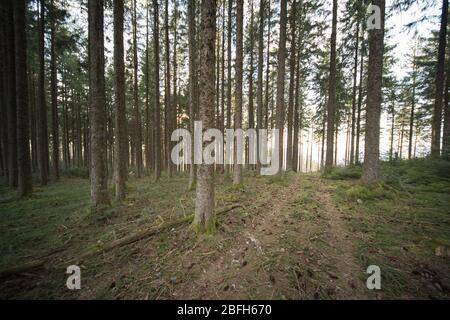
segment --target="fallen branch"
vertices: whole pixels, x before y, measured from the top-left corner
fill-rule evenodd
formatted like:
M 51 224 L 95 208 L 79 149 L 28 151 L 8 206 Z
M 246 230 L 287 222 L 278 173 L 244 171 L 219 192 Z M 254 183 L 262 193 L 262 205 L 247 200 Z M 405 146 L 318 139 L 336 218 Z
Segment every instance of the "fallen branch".
M 90 257 L 103 253 L 108 252 L 116 248 L 125 246 L 161 233 L 168 229 L 175 228 L 187 223 L 192 220 L 192 215 L 166 224 L 163 224 L 155 228 L 148 229 L 139 231 L 139 232 L 111 242 L 83 254 L 77 258 L 72 259 L 71 262 L 67 262 L 63 265 L 65 266 L 52 264 L 52 267 L 56 267 L 60 266 L 64 267 L 69 264 L 78 263 Z M 0 271 L 0 279 L 6 278 L 18 274 L 42 268 L 44 268 L 51 263 L 49 258 L 39 260 L 33 261 L 17 267 L 1 270 Z M 236 204 L 217 212 L 217 215 L 221 215 L 231 211 L 243 205 Z
M 192 216 L 188 216 L 173 222 L 166 224 L 164 224 L 156 228 L 145 230 L 139 232 L 123 238 L 119 239 L 107 244 L 102 247 L 90 252 L 84 254 L 78 259 L 82 260 L 91 256 L 107 252 L 112 250 L 115 248 L 125 246 L 160 233 L 168 229 L 174 228 L 184 224 L 192 220 Z M 243 207 L 240 205 L 233 205 L 217 213 L 217 215 L 221 215 L 231 211 L 239 207 Z

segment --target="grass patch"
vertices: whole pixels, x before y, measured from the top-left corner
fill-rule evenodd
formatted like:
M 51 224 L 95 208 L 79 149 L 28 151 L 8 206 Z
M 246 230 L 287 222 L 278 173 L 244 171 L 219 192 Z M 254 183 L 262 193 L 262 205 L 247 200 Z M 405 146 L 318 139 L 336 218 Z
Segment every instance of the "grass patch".
M 347 180 L 360 179 L 362 174 L 362 167 L 358 165 L 351 165 L 353 166 L 339 167 L 333 168 L 332 170 L 323 174 L 322 177 L 326 179 L 335 180 Z
M 366 186 L 351 181 L 339 182 L 335 198 L 336 204 L 351 217 L 347 223 L 352 231 L 362 239 L 358 244 L 358 257 L 363 268 L 373 264 L 380 266 L 382 273 L 382 296 L 386 298 L 446 298 L 450 293 L 450 266 L 448 257 L 435 255 L 435 251 L 440 246 L 447 247 L 450 243 L 450 213 L 449 209 L 450 199 L 450 163 L 443 160 L 425 159 L 382 164 L 382 182 Z M 365 200 L 356 204 L 354 200 Z M 424 274 L 433 274 L 425 277 Z

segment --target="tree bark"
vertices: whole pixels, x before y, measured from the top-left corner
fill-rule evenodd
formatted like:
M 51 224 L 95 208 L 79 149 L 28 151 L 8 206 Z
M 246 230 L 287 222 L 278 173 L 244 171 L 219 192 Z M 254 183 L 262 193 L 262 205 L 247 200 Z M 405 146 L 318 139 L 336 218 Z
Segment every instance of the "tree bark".
M 201 49 L 200 53 L 202 63 L 200 67 L 200 103 L 199 114 L 205 130 L 214 127 L 214 111 L 215 91 L 214 87 L 215 73 L 216 12 L 216 0 L 202 0 L 201 7 L 201 26 L 200 30 L 201 38 Z M 196 200 L 195 215 L 193 223 L 193 228 L 198 232 L 214 233 L 216 226 L 214 211 L 214 165 L 201 164 L 198 168 L 198 178 Z
M 51 87 L 51 96 L 52 118 L 52 154 L 53 174 L 55 179 L 58 180 L 59 178 L 59 159 L 60 161 L 59 152 L 59 134 L 58 113 L 57 98 L 58 100 L 57 91 L 57 77 L 56 60 L 55 45 L 55 41 L 56 23 L 54 17 L 51 22 Z M 52 8 L 54 8 L 54 0 L 51 1 Z
M 287 9 L 287 1 L 281 1 L 280 22 L 280 35 L 278 57 L 277 87 L 276 102 L 276 127 L 279 131 L 279 139 L 278 143 L 279 157 L 279 165 L 278 174 L 281 174 L 283 166 L 283 149 L 284 137 L 285 107 L 284 95 L 285 91 L 285 77 L 286 69 L 285 71 L 286 57 L 286 31 Z
M 444 97 L 444 116 L 443 139 L 443 152 L 442 156 L 446 159 L 450 159 L 450 111 L 449 96 L 449 92 L 448 88 L 450 88 L 450 49 L 449 51 L 448 60 L 447 64 L 445 92 Z M 450 48 L 450 42 L 446 45 Z
M 268 28 L 266 52 L 266 58 L 265 91 L 264 114 L 264 123 L 263 127 L 267 129 L 268 128 L 269 120 L 269 115 L 268 117 L 269 111 L 269 93 L 270 71 L 270 58 L 271 28 L 271 7 L 270 0 L 267 0 L 267 22 Z
M 258 131 L 263 128 L 263 80 L 264 58 L 264 33 L 265 11 L 265 0 L 260 0 L 259 9 L 259 16 L 258 39 L 258 63 L 257 86 L 257 122 L 256 127 Z M 258 134 L 257 153 L 259 160 L 259 136 Z M 257 172 L 261 171 L 260 170 L 260 161 L 258 160 L 257 168 Z
M 337 0 L 333 0 L 333 10 L 332 27 L 331 42 L 330 65 L 329 87 L 328 90 L 327 118 L 327 146 L 326 151 L 325 170 L 328 171 L 332 169 L 334 162 L 334 137 L 335 123 L 336 101 L 336 45 L 337 27 L 337 23 L 338 5 Z
M 413 81 L 412 86 L 411 108 L 410 113 L 409 138 L 408 145 L 408 159 L 412 159 L 413 144 L 414 122 L 415 115 L 416 93 L 416 49 L 414 49 L 413 65 L 413 69 L 412 80 Z
M 133 23 L 133 100 L 135 116 L 134 141 L 135 141 L 134 145 L 136 168 L 137 177 L 140 178 L 142 174 L 142 154 L 141 131 L 141 127 L 140 110 L 139 103 L 138 80 L 138 64 L 137 31 L 137 25 L 136 0 L 133 0 L 132 25 Z
M 124 23 L 124 0 L 114 0 L 114 7 L 113 11 L 114 17 L 114 43 L 115 97 L 115 158 L 114 162 L 115 168 L 115 198 L 119 201 L 125 199 L 125 192 L 127 176 L 127 135 L 126 114 L 124 57 L 124 41 L 123 37 Z
M 358 94 L 357 117 L 356 124 L 356 128 L 355 159 L 355 163 L 358 164 L 360 163 L 360 146 L 361 124 L 361 117 L 362 107 L 363 91 L 364 69 L 364 56 L 365 52 L 364 39 L 364 28 L 361 28 L 362 36 L 361 58 L 360 63 L 360 72 Z
M 447 26 L 448 22 L 448 0 L 443 0 L 442 5 L 441 23 L 439 37 L 439 44 L 435 83 L 435 99 L 432 124 L 432 130 L 431 153 L 432 157 L 439 157 L 441 154 L 441 136 L 442 114 L 443 105 L 444 85 L 445 56 Z
M 40 11 L 39 34 L 39 45 L 38 49 L 39 69 L 38 92 L 38 164 L 40 173 L 41 185 L 47 185 L 48 181 L 47 160 L 47 139 L 46 135 L 47 129 L 47 109 L 46 104 L 45 81 L 45 62 L 44 58 L 45 42 L 45 0 L 40 0 Z
M 368 89 L 367 102 L 366 121 L 365 144 L 364 163 L 363 168 L 362 181 L 367 184 L 379 180 L 379 155 L 380 133 L 380 120 L 382 97 L 382 83 L 383 65 L 384 43 L 385 9 L 385 0 L 372 0 L 373 5 L 377 5 L 381 10 L 381 29 L 374 29 L 369 31 L 369 52 L 368 75 Z
M 291 27 L 291 42 L 290 65 L 290 74 L 289 93 L 288 114 L 287 147 L 286 166 L 287 170 L 292 169 L 293 155 L 293 120 L 294 116 L 295 86 L 296 67 L 297 63 L 296 53 L 296 27 L 297 29 L 296 22 L 297 17 L 296 10 L 296 0 L 292 0 L 291 19 L 290 23 Z
M 91 169 L 90 173 L 91 185 L 91 199 L 93 207 L 109 204 L 109 197 L 107 189 L 106 146 L 106 107 L 105 86 L 104 63 L 104 13 L 103 0 L 88 0 L 89 26 L 89 34 L 90 38 L 89 49 L 90 60 L 89 58 L 90 86 L 90 119 L 91 141 Z
M 15 64 L 16 82 L 16 95 L 17 117 L 17 144 L 18 174 L 18 194 L 21 198 L 32 194 L 32 181 L 30 155 L 29 127 L 28 108 L 27 59 L 26 32 L 26 7 L 25 0 L 14 0 L 14 23 L 15 45 L 15 59 L 17 63 Z
M 155 120 L 155 132 L 154 136 L 155 140 L 155 178 L 157 182 L 160 179 L 161 175 L 161 163 L 162 165 L 161 156 L 161 135 L 160 94 L 160 78 L 159 74 L 160 60 L 159 55 L 160 51 L 159 46 L 159 5 L 158 0 L 153 0 L 154 14 L 154 27 L 153 31 L 154 51 L 154 66 L 155 70 L 154 75 L 155 97 L 155 112 L 154 116 Z
M 233 4 L 233 0 L 228 0 L 228 7 L 227 36 L 227 123 L 226 125 L 228 129 L 231 129 L 232 101 L 232 70 L 231 72 L 232 64 L 232 21 L 233 19 L 232 14 Z M 228 174 L 230 173 L 231 167 L 230 165 L 225 165 L 225 173 Z M 225 156 L 231 162 L 232 155 L 226 153 Z
M 7 119 L 8 141 L 8 159 L 9 169 L 8 167 L 9 175 L 8 180 L 10 188 L 17 188 L 18 183 L 17 150 L 17 123 L 16 98 L 15 81 L 16 83 L 15 74 L 15 58 L 14 51 L 15 41 L 13 15 L 13 5 L 14 1 L 10 0 L 5 3 L 6 5 L 6 56 L 7 74 L 10 75 L 6 77 L 7 94 L 6 96 L 7 102 Z
M 164 18 L 165 44 L 165 100 L 164 104 L 165 110 L 165 152 L 166 168 L 169 178 L 172 174 L 172 168 L 170 156 L 171 152 L 171 132 L 172 128 L 171 119 L 172 110 L 171 91 L 171 84 L 170 61 L 170 52 L 169 29 L 168 19 L 169 17 L 169 9 L 168 4 L 169 0 L 165 0 L 165 14 Z
M 192 135 L 194 131 L 194 123 L 196 118 L 195 109 L 195 105 L 197 93 L 197 75 L 196 56 L 197 52 L 196 39 L 196 18 L 195 20 L 196 5 L 195 4 L 196 0 L 188 0 L 188 30 L 189 52 L 189 84 L 190 88 L 189 93 L 189 115 L 190 123 L 189 121 L 190 131 Z M 194 190 L 196 183 L 196 166 L 194 163 L 194 158 L 193 154 L 194 146 L 194 142 L 192 139 L 190 159 L 191 164 L 190 166 L 189 183 L 188 190 Z
M 242 128 L 242 89 L 243 67 L 243 0 L 237 0 L 236 11 L 236 63 L 235 68 L 236 72 L 235 87 L 235 96 L 236 102 L 234 124 L 234 129 L 237 130 Z M 242 165 L 240 164 L 242 159 L 238 159 L 237 142 L 234 145 L 234 172 L 233 181 L 234 185 L 242 183 Z
M 356 107 L 357 79 L 358 71 L 359 37 L 359 33 L 360 25 L 359 20 L 356 24 L 356 42 L 355 46 L 354 67 L 353 78 L 352 101 L 351 125 L 351 132 L 350 155 L 350 163 L 352 166 L 355 162 L 355 141 L 356 119 L 356 111 L 357 105 Z

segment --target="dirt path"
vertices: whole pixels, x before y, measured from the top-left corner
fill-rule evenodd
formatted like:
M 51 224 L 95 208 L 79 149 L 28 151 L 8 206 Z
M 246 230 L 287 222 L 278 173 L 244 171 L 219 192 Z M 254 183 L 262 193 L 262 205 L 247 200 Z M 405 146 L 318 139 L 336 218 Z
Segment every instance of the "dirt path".
M 268 202 L 269 206 L 253 218 L 250 228 L 246 228 L 232 241 L 232 245 L 215 258 L 202 265 L 202 273 L 191 282 L 177 285 L 172 292 L 172 298 L 247 299 L 307 299 L 328 298 L 333 299 L 366 298 L 364 283 L 362 279 L 363 271 L 354 259 L 355 254 L 351 236 L 340 214 L 333 205 L 331 197 L 332 190 L 322 183 L 320 177 L 296 175 L 287 186 L 279 187 Z

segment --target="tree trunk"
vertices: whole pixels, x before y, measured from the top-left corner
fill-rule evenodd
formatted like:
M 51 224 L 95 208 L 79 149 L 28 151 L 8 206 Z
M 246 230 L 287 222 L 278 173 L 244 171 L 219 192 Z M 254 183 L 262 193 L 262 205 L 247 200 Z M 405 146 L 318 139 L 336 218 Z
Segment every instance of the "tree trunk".
M 234 124 L 234 129 L 237 130 L 242 128 L 242 89 L 243 67 L 243 0 L 237 0 L 236 9 L 236 63 L 235 67 L 236 73 L 235 86 L 235 96 L 236 102 Z M 234 145 L 234 172 L 233 181 L 234 185 L 242 183 L 242 164 L 241 166 L 242 159 L 239 159 L 238 156 L 240 150 L 237 150 L 237 142 Z
M 268 29 L 266 55 L 266 71 L 265 78 L 266 76 L 265 83 L 265 92 L 264 115 L 264 123 L 263 127 L 267 129 L 268 128 L 269 120 L 269 115 L 268 117 L 269 111 L 269 93 L 270 71 L 270 57 L 271 27 L 271 7 L 270 0 L 267 0 L 267 20 Z
M 195 13 L 196 11 L 195 0 L 188 0 L 188 21 L 189 55 L 189 84 L 190 88 L 189 93 L 189 115 L 190 123 L 189 121 L 190 131 L 192 135 L 194 131 L 194 124 L 196 117 L 195 111 L 195 107 L 197 87 L 197 75 L 196 56 L 197 52 L 196 43 L 196 17 Z M 194 163 L 193 151 L 194 149 L 194 142 L 192 139 L 190 158 L 190 166 L 189 183 L 188 190 L 194 190 L 196 183 L 196 166 Z
M 373 5 L 377 5 L 381 10 L 381 29 L 374 29 L 370 31 L 369 40 L 368 86 L 367 104 L 366 119 L 365 146 L 362 180 L 365 183 L 370 183 L 379 180 L 379 155 L 380 133 L 380 120 L 382 97 L 382 83 L 383 65 L 384 43 L 385 9 L 385 0 L 372 0 Z
M 47 139 L 46 135 L 47 129 L 47 109 L 46 104 L 45 81 L 45 62 L 44 58 L 45 42 L 45 0 L 40 0 L 40 12 L 39 35 L 39 46 L 38 50 L 39 64 L 38 96 L 38 164 L 40 173 L 41 183 L 43 185 L 47 185 L 48 181 L 47 160 Z
M 435 99 L 432 124 L 432 130 L 431 153 L 432 157 L 439 157 L 441 152 L 441 136 L 442 114 L 443 103 L 444 87 L 443 89 L 444 83 L 445 55 L 447 26 L 448 20 L 448 0 L 443 0 L 442 6 L 441 23 L 439 38 L 438 58 L 437 61 L 435 85 Z
M 2 3 L 0 6 L 0 74 L 0 123 L 4 124 L 7 123 L 7 102 L 6 98 L 8 90 L 7 89 L 7 81 L 8 83 L 7 72 L 6 57 L 7 53 L 6 50 L 6 44 L 7 36 L 5 32 L 7 19 L 5 16 L 7 11 L 5 10 L 6 4 Z M 0 140 L 1 158 L 2 176 L 8 177 L 8 133 L 7 126 L 3 125 L 0 128 L 0 132 L 1 138 Z
M 28 108 L 27 72 L 26 20 L 26 7 L 25 0 L 14 0 L 14 23 L 15 45 L 15 58 L 16 88 L 17 122 L 17 139 L 18 179 L 18 193 L 20 197 L 24 197 L 30 195 L 32 191 L 32 181 L 30 155 L 29 127 Z
M 146 103 L 145 120 L 145 164 L 147 173 L 150 172 L 153 163 L 152 158 L 152 137 L 151 130 L 152 126 L 150 118 L 150 60 L 149 55 L 150 51 L 149 36 L 150 31 L 149 30 L 150 8 L 150 0 L 147 0 L 146 7 L 146 43 L 145 70 L 146 74 L 145 83 L 145 99 Z
M 265 0 L 260 0 L 259 9 L 258 49 L 258 63 L 257 86 L 257 122 L 256 127 L 259 132 L 263 127 L 263 79 L 264 57 L 264 32 L 265 10 Z M 257 154 L 259 160 L 259 136 L 258 134 Z M 258 173 L 260 169 L 260 162 L 258 159 L 257 169 Z
M 200 67 L 200 104 L 199 113 L 204 129 L 211 129 L 214 125 L 214 111 L 215 91 L 214 87 L 215 73 L 215 49 L 216 27 L 216 0 L 202 0 L 201 7 L 201 26 L 200 30 L 201 38 L 201 48 L 200 55 L 202 63 Z M 216 223 L 214 212 L 214 165 L 201 164 L 198 168 L 198 179 L 196 200 L 195 215 L 193 223 L 193 229 L 199 232 L 215 233 Z
M 154 28 L 153 32 L 154 48 L 154 71 L 155 101 L 155 132 L 154 136 L 155 140 L 155 178 L 157 182 L 160 178 L 161 174 L 161 148 L 161 134 L 160 95 L 160 91 L 159 87 L 160 83 L 159 69 L 160 65 L 159 52 L 159 6 L 158 0 L 153 0 L 154 14 Z
M 391 134 L 390 141 L 389 157 L 389 161 L 393 161 L 393 146 L 394 142 L 395 118 L 395 96 L 394 96 L 391 102 L 392 103 L 391 110 L 391 127 L 390 132 L 391 130 L 390 136 Z
M 178 102 L 178 94 L 177 89 L 178 81 L 177 77 L 178 77 L 177 46 L 178 36 L 177 32 L 178 14 L 178 6 L 177 1 L 174 1 L 173 25 L 174 29 L 173 57 L 173 96 L 172 107 L 171 118 L 172 130 L 178 129 L 177 128 L 177 124 Z M 169 158 L 169 164 L 172 168 L 173 171 L 177 171 L 171 160 Z M 170 152 L 172 149 L 173 143 L 170 141 Z M 169 142 L 170 140 L 172 131 L 169 134 Z
M 290 64 L 289 103 L 288 104 L 288 116 L 287 123 L 288 121 L 287 136 L 287 145 L 286 166 L 287 170 L 292 169 L 293 151 L 293 128 L 294 106 L 295 80 L 297 60 L 296 55 L 296 21 L 297 17 L 296 12 L 296 0 L 292 0 L 291 18 L 290 22 L 291 32 L 291 41 Z
M 351 125 L 351 132 L 350 155 L 350 163 L 351 165 L 355 163 L 355 141 L 356 119 L 356 104 L 357 82 L 358 69 L 359 39 L 359 31 L 360 25 L 357 21 L 356 34 L 355 54 L 354 61 L 353 83 L 352 98 L 352 102 Z
M 164 18 L 165 44 L 165 109 L 165 153 L 166 167 L 169 178 L 172 174 L 172 169 L 170 156 L 171 150 L 171 132 L 172 128 L 171 121 L 172 108 L 171 93 L 171 85 L 170 62 L 170 53 L 169 26 L 168 22 L 169 14 L 169 9 L 168 4 L 169 0 L 165 0 L 165 14 Z
M 412 159 L 413 143 L 414 121 L 415 114 L 416 92 L 416 49 L 414 49 L 413 65 L 412 86 L 412 95 L 410 115 L 409 135 L 408 148 L 408 159 Z
M 51 66 L 50 64 L 51 72 L 51 99 L 52 121 L 52 157 L 53 173 L 55 180 L 59 180 L 59 126 L 58 122 L 57 95 L 57 74 L 56 65 L 55 42 L 55 32 L 56 27 L 55 18 L 53 18 L 51 22 Z M 54 6 L 54 0 L 51 1 L 52 9 Z
M 227 89 L 227 123 L 226 125 L 228 129 L 231 129 L 232 101 L 231 103 L 232 95 L 232 75 L 231 71 L 232 63 L 232 22 L 233 18 L 232 16 L 233 0 L 228 0 L 228 9 L 227 32 Z M 230 173 L 231 167 L 230 165 L 225 165 L 225 173 L 228 174 Z M 226 152 L 225 156 L 231 163 L 232 155 L 227 153 Z
M 250 43 L 249 51 L 250 56 L 249 63 L 249 78 L 248 109 L 248 124 L 250 129 L 255 129 L 254 106 L 254 13 L 253 0 L 250 3 L 250 19 L 249 23 L 250 23 L 249 29 L 250 37 L 249 41 Z
M 280 35 L 278 57 L 277 87 L 276 104 L 276 127 L 279 131 L 278 149 L 279 151 L 279 165 L 278 174 L 281 174 L 283 166 L 283 150 L 284 134 L 283 136 L 285 117 L 285 103 L 284 99 L 285 87 L 285 83 L 286 43 L 287 2 L 288 1 L 281 1 L 280 22 Z
M 444 96 L 444 117 L 443 138 L 443 152 L 442 156 L 446 159 L 450 159 L 450 114 L 449 93 L 448 88 L 450 88 L 450 49 L 448 58 L 446 76 L 446 83 L 445 88 L 446 88 Z M 450 42 L 447 46 L 450 47 Z
M 142 154 L 141 131 L 141 123 L 140 114 L 138 84 L 138 64 L 137 31 L 137 25 L 136 0 L 133 0 L 132 22 L 133 26 L 133 100 L 135 116 L 134 126 L 134 149 L 135 153 L 136 169 L 137 177 L 140 178 L 142 174 Z
M 115 158 L 114 162 L 115 166 L 114 172 L 115 180 L 115 198 L 119 201 L 125 199 L 125 193 L 127 174 L 127 152 L 126 154 L 127 144 L 126 105 L 125 94 L 124 53 L 124 41 L 123 37 L 124 21 L 124 0 L 114 0 L 114 52 L 115 98 Z
M 365 52 L 364 41 L 364 28 L 361 28 L 362 36 L 361 61 L 360 59 L 360 74 L 358 94 L 357 118 L 356 123 L 356 132 L 355 155 L 355 163 L 359 165 L 360 159 L 360 146 L 361 124 L 361 119 L 362 105 L 363 91 L 364 69 L 364 56 Z
M 109 197 L 107 189 L 106 146 L 106 107 L 105 86 L 104 63 L 104 13 L 103 0 L 88 0 L 89 26 L 89 32 L 90 36 L 89 53 L 90 57 L 89 61 L 90 83 L 90 118 L 91 140 L 91 170 L 90 174 L 91 182 L 91 197 L 92 205 L 96 207 L 102 205 L 109 204 Z
M 338 5 L 337 0 L 333 0 L 333 10 L 332 27 L 331 42 L 330 65 L 329 87 L 328 92 L 327 117 L 327 146 L 326 153 L 325 170 L 328 171 L 332 169 L 334 162 L 333 156 L 334 146 L 335 115 L 336 109 L 336 45 L 337 27 L 337 23 Z
M 18 184 L 17 149 L 17 123 L 16 98 L 15 81 L 16 83 L 15 74 L 15 57 L 14 53 L 15 39 L 14 31 L 13 10 L 13 5 L 14 1 L 10 0 L 6 2 L 6 49 L 7 58 L 6 56 L 7 72 L 8 76 L 6 77 L 7 83 L 7 119 L 8 141 L 8 159 L 9 169 L 8 167 L 9 175 L 8 180 L 10 188 L 16 188 Z

